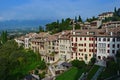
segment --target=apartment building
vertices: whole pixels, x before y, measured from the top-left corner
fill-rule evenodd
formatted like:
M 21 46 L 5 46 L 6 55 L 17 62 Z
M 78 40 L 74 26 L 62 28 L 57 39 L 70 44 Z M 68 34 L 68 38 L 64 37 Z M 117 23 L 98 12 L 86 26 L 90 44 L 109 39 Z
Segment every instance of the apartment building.
M 71 49 L 70 46 L 71 48 L 71 44 L 70 37 L 71 31 L 63 31 L 59 36 L 59 58 L 63 61 L 69 61 L 71 58 Z
M 18 37 L 20 38 L 15 38 L 15 40 L 18 44 L 19 46 L 23 45 L 25 49 L 29 49 L 30 47 L 30 39 L 34 38 L 34 36 L 35 38 L 37 34 L 35 33 L 28 33 L 30 34 L 26 34 L 25 36 Z
M 46 59 L 47 63 L 54 63 L 58 61 L 59 60 L 58 47 L 59 47 L 58 36 L 55 35 L 57 34 L 48 36 L 46 43 L 47 49 L 46 48 L 47 52 L 46 55 Z
M 98 62 L 96 62 L 100 65 L 106 66 L 106 60 L 108 57 L 112 57 L 115 58 L 115 55 L 118 49 L 120 49 L 120 27 L 116 27 L 118 28 L 105 28 L 108 30 L 102 29 L 102 31 L 98 33 L 97 38 L 97 50 L 96 57 Z
M 35 52 L 39 52 L 40 54 L 44 55 L 44 53 L 46 53 L 47 46 L 46 48 L 45 44 L 46 46 L 46 42 L 49 35 L 50 37 L 50 34 L 43 32 L 42 32 L 38 34 L 35 38 L 31 39 L 31 49 L 35 51 Z
M 94 36 L 95 34 L 94 30 L 92 31 L 93 30 L 88 31 L 90 30 L 76 30 L 74 31 L 73 32 L 73 33 L 71 37 L 71 41 L 72 45 L 71 48 L 72 46 L 72 54 L 71 58 L 72 60 L 77 59 L 85 61 L 87 64 L 90 60 L 94 55 L 95 54 L 96 54 L 95 38 Z

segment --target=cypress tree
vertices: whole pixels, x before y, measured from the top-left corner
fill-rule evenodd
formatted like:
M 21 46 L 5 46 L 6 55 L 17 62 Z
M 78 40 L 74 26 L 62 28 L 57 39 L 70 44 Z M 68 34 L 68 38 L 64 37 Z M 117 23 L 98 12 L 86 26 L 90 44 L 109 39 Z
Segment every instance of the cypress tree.
M 78 22 L 82 22 L 81 16 L 79 14 L 78 21 Z

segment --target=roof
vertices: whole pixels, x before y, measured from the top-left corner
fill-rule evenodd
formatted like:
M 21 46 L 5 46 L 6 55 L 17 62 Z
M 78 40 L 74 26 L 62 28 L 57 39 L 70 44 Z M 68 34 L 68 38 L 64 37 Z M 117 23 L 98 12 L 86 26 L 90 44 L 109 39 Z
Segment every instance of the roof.
M 39 35 L 38 33 L 36 37 L 47 37 L 51 34 L 44 32 L 40 32 Z
M 106 28 L 98 29 L 94 29 L 80 30 L 75 30 L 75 34 L 72 34 L 72 36 L 116 36 L 120 36 L 120 35 L 117 34 L 120 32 L 120 27 L 116 27 L 114 28 Z M 112 31 L 112 35 L 111 34 Z
M 60 65 L 62 65 L 66 67 L 71 67 L 73 65 L 70 63 L 64 62 Z
M 35 79 L 36 80 L 40 80 L 32 75 L 27 75 L 27 77 L 26 75 L 24 79 L 27 80 L 31 80 Z
M 109 14 L 113 14 L 113 12 L 104 12 L 104 13 L 97 15 L 100 16 L 101 16 Z

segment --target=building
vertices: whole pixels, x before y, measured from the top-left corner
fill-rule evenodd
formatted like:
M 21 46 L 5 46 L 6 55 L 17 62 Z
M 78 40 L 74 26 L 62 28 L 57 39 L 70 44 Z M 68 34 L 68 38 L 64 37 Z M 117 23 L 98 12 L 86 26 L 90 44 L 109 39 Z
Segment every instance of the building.
M 47 52 L 46 59 L 48 63 L 54 63 L 58 61 L 59 60 L 58 47 L 59 47 L 58 36 L 56 36 L 56 33 L 55 35 L 51 35 L 48 37 L 46 43 L 47 43 L 46 47 L 47 45 Z
M 112 57 L 115 58 L 115 55 L 118 49 L 120 49 L 120 34 L 119 36 L 120 31 L 120 27 L 116 27 L 118 28 L 105 28 L 108 30 L 102 30 L 102 31 L 98 33 L 97 38 L 97 51 L 96 55 L 97 61 L 99 65 L 106 66 L 106 61 L 108 57 Z
M 94 20 L 96 21 L 92 21 L 90 24 L 90 28 L 98 28 L 102 25 L 102 21 L 100 20 Z
M 103 13 L 98 15 L 98 17 L 101 21 L 102 20 L 106 18 L 111 17 L 113 16 L 113 12 L 105 12 Z
M 71 43 L 72 53 L 71 58 L 72 60 L 77 59 L 85 61 L 87 64 L 90 60 L 94 55 L 95 54 L 96 54 L 95 38 L 94 36 L 95 34 L 94 30 L 89 30 L 91 31 L 87 30 L 76 30 L 74 31 L 73 32 L 73 33 L 71 37 Z
M 38 52 L 47 63 L 51 63 L 51 64 L 56 62 L 60 60 L 63 61 L 70 61 L 76 59 L 82 60 L 86 62 L 87 64 L 91 59 L 92 57 L 96 57 L 97 61 L 96 64 L 103 66 L 107 65 L 106 64 L 106 60 L 108 57 L 112 57 L 115 58 L 115 55 L 118 49 L 120 49 L 120 23 L 119 21 L 116 21 L 112 22 L 105 23 L 102 25 L 102 29 L 93 28 L 87 29 L 77 30 L 73 29 L 72 31 L 63 31 L 59 33 L 52 35 L 51 35 L 48 33 L 42 32 L 38 34 L 34 34 L 30 35 L 31 34 L 18 38 L 19 39 L 15 39 L 19 46 L 20 45 L 24 45 L 26 49 L 31 48 L 34 52 Z M 90 27 L 93 27 L 90 25 L 89 23 Z
M 107 28 L 111 28 L 120 27 L 120 21 L 111 21 L 109 22 L 103 23 L 102 26 L 104 28 L 109 27 Z
M 59 58 L 64 61 L 69 61 L 71 58 L 71 47 L 70 49 L 71 45 L 70 36 L 71 32 L 69 31 L 63 31 L 59 36 Z
M 20 46 L 24 46 L 25 49 L 29 49 L 30 47 L 30 39 L 34 38 L 34 36 L 35 38 L 37 34 L 35 33 L 28 33 L 30 34 L 26 34 L 25 36 L 18 37 L 20 38 L 15 38 L 15 40 L 18 44 Z

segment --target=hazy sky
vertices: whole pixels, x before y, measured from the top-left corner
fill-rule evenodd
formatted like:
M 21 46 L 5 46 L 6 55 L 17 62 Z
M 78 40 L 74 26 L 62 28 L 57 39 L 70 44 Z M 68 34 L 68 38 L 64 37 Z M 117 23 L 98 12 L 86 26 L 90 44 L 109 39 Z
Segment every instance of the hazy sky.
M 50 19 L 54 20 L 64 18 L 71 17 L 69 18 L 74 18 L 74 16 L 76 16 L 81 15 L 83 19 L 87 18 L 88 17 L 97 16 L 99 13 L 109 11 L 113 11 L 115 6 L 118 8 L 120 8 L 120 0 L 0 0 L 0 20 L 19 20 L 38 19 L 45 20 Z

